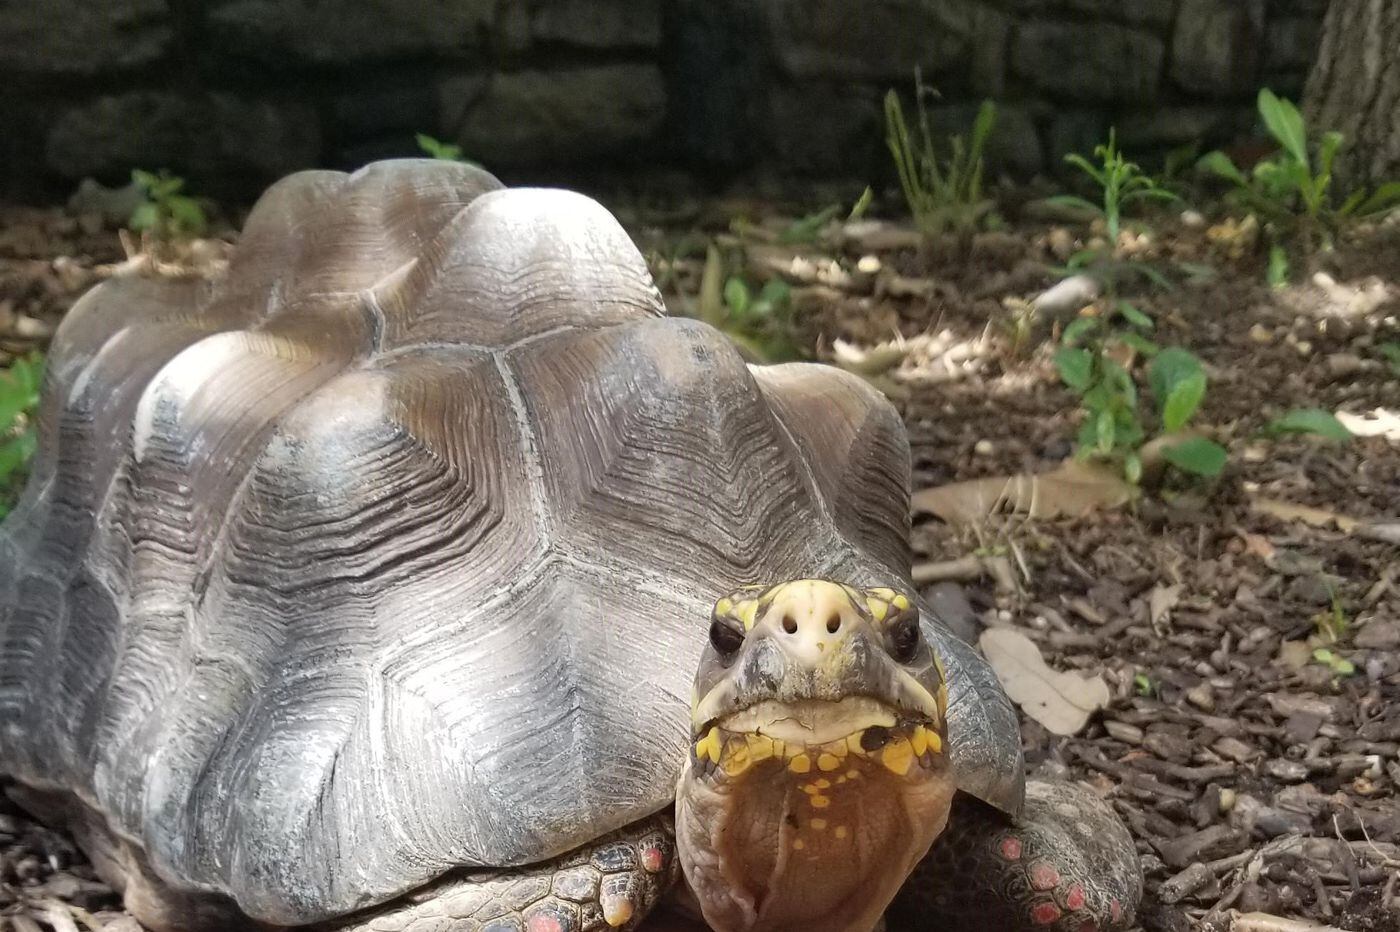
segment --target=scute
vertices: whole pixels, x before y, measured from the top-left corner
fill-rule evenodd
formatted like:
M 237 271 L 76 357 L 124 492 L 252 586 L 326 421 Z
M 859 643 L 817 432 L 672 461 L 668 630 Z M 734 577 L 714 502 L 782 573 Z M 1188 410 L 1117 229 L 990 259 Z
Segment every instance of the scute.
M 749 368 L 721 334 L 700 323 L 667 319 L 639 254 L 613 218 L 591 200 L 563 192 L 504 189 L 487 173 L 447 162 L 381 162 L 353 174 L 306 172 L 277 183 L 255 207 L 226 276 L 206 287 L 125 277 L 98 286 L 77 305 L 56 334 L 41 418 L 40 453 L 23 500 L 0 534 L 0 771 L 34 785 L 70 790 L 89 803 L 176 889 L 227 894 L 252 918 L 287 925 L 318 922 L 382 902 L 462 865 L 505 866 L 548 858 L 668 805 L 687 739 L 688 693 L 712 598 L 740 583 L 831 572 L 860 585 L 907 577 L 907 448 L 897 416 L 867 385 L 818 367 Z M 1003 804 L 1019 792 L 1019 757 L 990 674 L 965 645 L 950 644 L 955 728 L 992 745 L 968 783 Z

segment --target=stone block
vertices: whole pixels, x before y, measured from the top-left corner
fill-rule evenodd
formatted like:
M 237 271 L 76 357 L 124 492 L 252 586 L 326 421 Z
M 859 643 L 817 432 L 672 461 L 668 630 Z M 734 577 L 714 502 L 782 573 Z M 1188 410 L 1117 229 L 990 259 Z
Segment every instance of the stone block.
M 1239 126 L 1241 109 L 1237 107 L 1202 105 L 1179 105 L 1128 114 L 1118 127 L 1118 140 L 1126 151 L 1135 152 L 1143 150 L 1171 148 L 1200 140 L 1217 140 L 1229 138 Z
M 1016 0 L 1015 9 L 1024 14 L 1041 14 L 1059 9 L 1068 9 L 1103 19 L 1110 19 L 1137 25 L 1164 27 L 1171 24 L 1178 0 Z
M 110 70 L 142 66 L 160 59 L 172 44 L 174 32 L 165 0 L 23 0 L 19 2 L 0 2 L 0 69 L 30 73 L 88 75 Z
M 1312 67 L 1319 48 L 1321 36 L 1321 19 L 1316 17 L 1289 17 L 1274 19 L 1268 23 L 1265 46 L 1264 67 L 1267 71 L 1306 71 Z
M 988 14 L 985 7 L 969 0 L 945 0 L 936 4 L 911 0 L 868 0 L 859 4 L 843 0 L 764 0 L 768 36 L 781 70 L 790 77 L 909 82 L 917 66 L 930 75 L 948 72 L 962 72 L 972 68 L 981 34 L 1002 20 L 1000 16 Z
M 542 0 L 529 12 L 530 34 L 533 41 L 595 49 L 654 49 L 659 45 L 661 28 L 661 0 Z
M 127 178 L 132 168 L 167 169 L 190 178 L 196 191 L 207 191 L 207 184 L 241 178 L 262 185 L 291 171 L 315 165 L 319 161 L 321 138 L 316 111 L 311 105 L 246 99 L 223 94 L 185 95 L 169 92 L 135 92 L 103 97 L 62 113 L 50 128 L 45 148 L 48 167 L 63 177 L 76 180 L 88 176 L 113 179 Z
M 495 24 L 495 0 L 223 0 L 208 12 L 207 41 L 217 50 L 282 65 L 292 63 L 327 65 L 403 56 L 452 53 L 486 46 Z
M 1183 0 L 1172 42 L 1171 77 L 1184 90 L 1205 96 L 1229 98 L 1251 93 L 1256 89 L 1264 34 L 1264 10 L 1262 0 Z
M 666 96 L 660 71 L 654 66 L 632 64 L 496 74 L 485 93 L 468 111 L 456 140 L 463 148 L 465 156 L 490 168 L 495 164 L 517 166 L 570 163 L 624 154 L 654 141 L 666 115 Z M 458 76 L 446 80 L 438 87 L 441 125 L 450 125 L 480 86 L 478 77 Z
M 1016 31 L 1012 46 L 1011 61 L 1013 72 L 1038 90 L 1053 98 L 1099 102 L 1150 102 L 1157 94 L 1166 50 L 1163 40 L 1143 30 L 1105 22 L 1063 22 L 1052 18 L 1026 21 Z
M 1017 105 L 998 104 L 997 119 L 984 150 L 988 181 L 998 173 L 1007 173 L 1017 177 L 1029 177 L 1045 169 L 1045 149 L 1033 114 L 1029 108 Z M 972 103 L 956 103 L 930 108 L 929 113 L 931 126 L 935 137 L 941 139 L 960 134 L 967 138 L 980 105 Z

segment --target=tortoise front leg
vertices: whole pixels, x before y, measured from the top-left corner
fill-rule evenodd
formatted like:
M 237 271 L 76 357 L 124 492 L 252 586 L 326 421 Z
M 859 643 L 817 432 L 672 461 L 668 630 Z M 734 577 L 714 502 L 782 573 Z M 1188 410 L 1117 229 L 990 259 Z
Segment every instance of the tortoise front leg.
M 450 932 L 597 932 L 636 929 L 678 877 L 673 817 L 668 812 L 642 820 L 552 861 L 511 869 L 458 871 L 427 887 L 347 923 L 325 928 L 322 932 Z
M 963 932 L 1116 932 L 1130 927 L 1142 892 L 1142 874 L 1131 835 L 1109 806 L 1088 790 L 1071 782 L 1028 782 L 1026 804 L 1021 819 L 1014 821 L 970 796 L 958 794 L 946 830 L 903 887 L 887 913 L 889 932 L 924 932 L 931 929 L 957 928 Z

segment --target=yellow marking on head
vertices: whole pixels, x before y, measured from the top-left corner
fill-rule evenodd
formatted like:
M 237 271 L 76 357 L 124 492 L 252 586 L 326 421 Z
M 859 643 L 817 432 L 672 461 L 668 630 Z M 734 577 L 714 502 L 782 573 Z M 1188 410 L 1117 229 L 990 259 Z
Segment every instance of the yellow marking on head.
M 861 743 L 861 734 L 859 733 L 854 735 L 848 736 L 845 740 L 848 752 L 858 755 L 864 756 L 866 753 Z
M 806 783 L 801 788 L 803 792 L 809 795 L 813 795 L 820 792 L 820 788 L 814 783 Z
M 788 752 L 786 743 L 778 739 L 771 739 L 772 757 L 782 758 L 786 756 Z
M 835 837 L 839 839 L 843 839 L 847 837 L 848 833 L 848 830 L 846 826 L 837 826 L 834 831 Z
M 716 602 L 714 610 L 716 614 L 727 615 L 733 609 L 733 602 L 731 598 L 726 597 L 720 599 Z
M 810 797 L 809 802 L 814 808 L 821 809 L 828 807 L 831 801 L 830 798 L 822 795 L 814 795 Z
M 884 766 L 893 773 L 900 776 L 907 774 L 913 763 L 914 756 L 908 741 L 901 738 L 891 741 L 883 750 L 881 754 L 881 761 Z
M 889 602 L 893 600 L 896 595 L 896 591 L 888 587 L 873 587 L 865 591 L 884 601 Z
M 840 785 L 848 781 L 848 776 L 843 775 L 838 777 L 836 781 L 836 785 Z
M 948 692 L 946 684 L 941 684 L 938 689 L 936 697 L 936 702 L 939 714 L 940 720 L 945 720 L 948 706 Z
M 846 777 L 852 780 L 858 779 L 861 775 L 857 769 L 852 769 L 847 771 Z
M 930 730 L 928 733 L 928 746 L 931 751 L 936 754 L 942 752 L 943 743 L 940 735 L 936 732 Z
M 750 630 L 754 627 L 758 603 L 756 600 L 750 600 L 740 604 L 734 612 L 734 616 L 738 618 L 743 624 L 746 630 Z
M 879 621 L 883 621 L 887 614 L 889 606 L 885 601 L 872 597 L 867 597 L 866 602 L 867 608 L 874 620 Z
M 801 850 L 805 847 L 805 843 L 803 839 L 797 838 L 792 842 L 792 846 L 794 850 Z
M 835 755 L 828 753 L 823 753 L 818 756 L 817 762 L 818 768 L 823 771 L 833 771 L 840 767 L 840 761 Z
M 825 830 L 827 826 L 827 820 L 819 818 L 813 818 L 810 822 L 811 827 L 815 830 L 820 831 Z
M 915 727 L 911 739 L 911 745 L 915 756 L 922 756 L 928 748 L 929 744 L 928 731 L 924 726 L 920 725 Z
M 811 771 L 811 761 L 808 755 L 804 753 L 800 753 L 790 760 L 788 766 L 790 771 L 801 774 Z
M 832 785 L 830 781 L 824 778 L 819 778 L 814 781 L 814 785 L 819 789 L 823 790 L 828 788 Z
M 752 763 L 757 763 L 768 759 L 774 756 L 775 752 L 773 740 L 765 736 L 756 734 L 750 734 L 745 736 L 749 757 Z
M 721 748 L 719 738 L 719 730 L 716 725 L 702 738 L 696 742 L 695 748 L 697 757 L 704 757 L 718 763 L 721 757 Z
M 902 594 L 896 594 L 891 601 L 894 606 L 901 611 L 907 610 L 910 606 L 910 603 L 907 597 Z
M 751 763 L 747 743 L 740 739 L 727 743 L 721 765 L 726 774 L 731 777 L 739 775 L 748 769 Z

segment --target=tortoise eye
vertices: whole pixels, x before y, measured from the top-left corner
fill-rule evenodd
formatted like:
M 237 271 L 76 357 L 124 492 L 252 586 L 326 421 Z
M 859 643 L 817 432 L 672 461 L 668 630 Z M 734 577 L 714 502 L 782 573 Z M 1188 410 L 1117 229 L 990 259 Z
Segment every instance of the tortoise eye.
M 710 642 L 722 656 L 728 656 L 734 654 L 742 645 L 745 637 L 744 632 L 733 625 L 716 618 L 712 622 L 709 633 Z
M 888 634 L 891 653 L 897 662 L 908 663 L 913 661 L 918 651 L 921 639 L 917 610 L 907 610 L 891 620 Z

